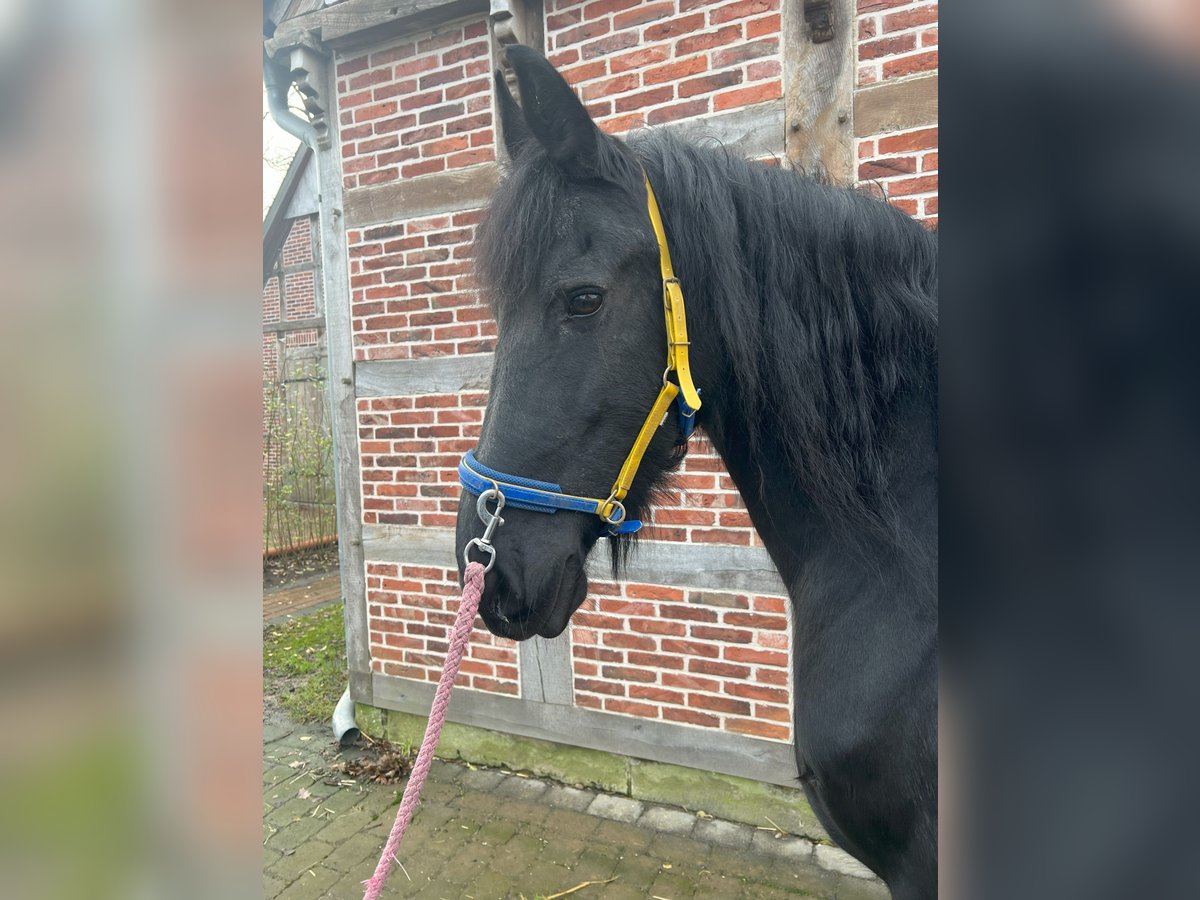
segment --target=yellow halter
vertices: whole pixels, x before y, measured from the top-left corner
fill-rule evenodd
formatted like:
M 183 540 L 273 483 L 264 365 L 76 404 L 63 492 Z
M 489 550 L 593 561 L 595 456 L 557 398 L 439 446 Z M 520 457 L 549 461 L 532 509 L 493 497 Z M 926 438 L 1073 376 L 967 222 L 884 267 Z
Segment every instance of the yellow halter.
M 663 373 L 662 386 L 606 499 L 590 498 L 564 493 L 559 485 L 506 474 L 483 466 L 469 450 L 459 465 L 460 481 L 468 491 L 481 497 L 495 496 L 498 501 L 496 516 L 503 503 L 549 514 L 563 508 L 597 515 L 606 522 L 612 535 L 637 531 L 641 522 L 626 522 L 623 502 L 629 491 L 654 433 L 665 421 L 671 402 L 679 402 L 683 436 L 689 436 L 701 401 L 691 376 L 684 299 L 678 278 L 674 275 L 660 212 L 648 177 L 644 176 L 649 214 L 659 247 L 667 344 L 666 366 Z M 673 372 L 677 378 L 677 383 L 668 378 Z M 481 517 L 485 507 L 480 505 Z

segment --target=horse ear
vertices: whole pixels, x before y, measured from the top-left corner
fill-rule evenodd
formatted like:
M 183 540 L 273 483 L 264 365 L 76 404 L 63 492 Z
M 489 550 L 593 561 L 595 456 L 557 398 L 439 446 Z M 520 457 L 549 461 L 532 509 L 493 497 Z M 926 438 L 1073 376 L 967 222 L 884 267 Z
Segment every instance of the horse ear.
M 541 54 L 524 45 L 509 45 L 506 49 L 507 57 L 517 76 L 526 121 L 533 134 L 546 150 L 554 163 L 567 174 L 582 177 L 594 177 L 599 171 L 601 145 L 605 138 L 567 82 Z
M 509 158 L 515 160 L 521 152 L 535 140 L 525 120 L 523 113 L 513 97 L 503 73 L 499 68 L 494 71 L 495 87 L 502 135 Z

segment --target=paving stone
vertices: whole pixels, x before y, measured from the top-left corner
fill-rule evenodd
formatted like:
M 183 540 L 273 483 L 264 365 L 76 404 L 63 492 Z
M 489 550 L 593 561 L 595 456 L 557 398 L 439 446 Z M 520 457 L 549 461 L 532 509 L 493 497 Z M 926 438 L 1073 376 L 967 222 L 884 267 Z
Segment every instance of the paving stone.
M 804 897 L 825 900 L 888 900 L 882 883 L 843 873 L 865 871 L 834 847 L 821 847 L 821 866 L 810 842 L 720 820 L 698 819 L 690 813 L 629 798 L 439 761 L 435 767 L 400 854 L 411 881 L 396 867 L 384 896 L 436 900 L 533 898 L 567 890 L 585 881 L 617 880 L 579 893 L 600 900 L 646 900 L 654 896 L 677 900 L 766 900 Z M 300 741 L 307 731 L 297 728 L 264 748 L 264 896 L 272 900 L 359 900 L 392 825 L 403 785 L 323 784 L 330 760 L 320 755 L 331 743 L 323 732 L 310 741 Z
M 828 845 L 817 845 L 815 849 L 815 858 L 817 863 L 824 868 L 837 873 L 854 877 L 866 879 L 876 878 L 873 872 L 849 854 L 839 848 Z
M 460 782 L 469 789 L 484 792 L 491 792 L 505 777 L 502 773 L 492 769 L 477 769 L 473 770 L 465 769 L 460 777 Z
M 695 897 L 698 886 L 694 880 L 667 870 L 661 870 L 654 879 L 649 889 L 649 895 L 668 898 L 672 900 L 689 900 L 689 898 Z
M 301 873 L 321 863 L 334 849 L 331 845 L 317 841 L 307 841 L 297 847 L 289 854 L 285 853 L 268 871 L 269 874 L 287 883 L 294 881 Z
M 548 787 L 547 783 L 538 779 L 522 778 L 515 776 L 507 776 L 490 792 L 494 795 L 527 801 L 535 800 L 545 793 Z
M 683 811 L 659 806 L 655 806 L 646 810 L 638 821 L 638 826 L 661 832 L 679 835 L 687 835 L 691 833 L 697 821 L 695 816 Z
M 498 820 L 494 820 L 482 826 L 476 834 L 475 839 L 490 846 L 502 846 L 517 833 L 517 827 L 515 823 Z
M 605 794 L 599 794 L 587 808 L 588 814 L 602 817 L 608 819 L 628 823 L 636 822 L 644 810 L 644 805 L 639 801 L 628 798 Z
M 705 819 L 697 822 L 693 833 L 696 839 L 723 846 L 740 849 L 750 845 L 752 829 L 748 826 L 716 819 Z
M 311 817 L 305 817 L 295 822 L 286 825 L 268 839 L 268 845 L 277 849 L 296 848 L 301 846 L 312 838 L 327 825 L 327 820 Z
M 771 831 L 756 830 L 753 835 L 751 843 L 752 849 L 757 852 L 794 860 L 808 860 L 812 857 L 814 844 L 806 839 L 789 836 L 777 837 Z
M 341 874 L 328 868 L 316 867 L 310 871 L 306 871 L 286 889 L 278 895 L 279 900 L 320 900 L 325 897 L 330 888 L 341 879 Z
M 371 824 L 372 820 L 368 812 L 361 809 L 353 809 L 327 820 L 328 824 L 316 834 L 316 839 L 336 845 L 364 829 Z
M 557 808 L 568 809 L 579 812 L 586 810 L 596 795 L 592 792 L 562 785 L 551 785 L 542 799 L 547 804 Z
M 379 854 L 382 848 L 382 842 L 369 835 L 363 834 L 357 834 L 338 843 L 326 858 L 324 864 L 329 867 L 344 872 L 353 872 L 359 868 L 359 864 Z

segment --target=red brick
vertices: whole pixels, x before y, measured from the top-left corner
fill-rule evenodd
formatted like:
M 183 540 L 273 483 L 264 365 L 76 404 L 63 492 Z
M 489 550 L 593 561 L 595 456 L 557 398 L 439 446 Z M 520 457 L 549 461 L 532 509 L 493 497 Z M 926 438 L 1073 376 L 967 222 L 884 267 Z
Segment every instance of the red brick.
M 734 3 L 714 10 L 709 14 L 710 24 L 718 24 L 735 19 L 745 18 L 763 13 L 770 12 L 778 9 L 778 0 L 743 0 L 743 2 Z
M 684 81 L 677 86 L 678 96 L 683 99 L 703 93 L 709 93 L 741 83 L 743 75 L 739 70 L 721 72 Z
M 641 0 L 596 0 L 596 2 L 589 3 L 583 9 L 583 15 L 585 19 L 591 19 L 622 11 L 638 5 Z
M 761 80 L 767 78 L 777 77 L 781 74 L 782 68 L 779 60 L 766 60 L 752 63 L 746 67 L 746 79 L 749 81 Z
M 614 106 L 616 112 L 626 112 L 636 109 L 643 109 L 670 101 L 674 96 L 674 87 L 670 85 L 665 85 L 660 87 L 619 98 L 615 101 Z
M 644 599 L 681 602 L 684 598 L 683 591 L 677 588 L 657 585 L 629 584 L 626 588 L 626 594 L 630 597 L 637 599 Z
M 434 87 L 462 80 L 465 74 L 462 66 L 436 70 L 420 77 L 419 86 L 421 90 L 427 90 Z
M 455 154 L 447 158 L 447 167 L 452 168 L 458 168 L 475 165 L 494 160 L 495 156 L 493 148 L 488 147 L 469 150 Z
M 547 31 L 554 32 L 578 23 L 582 18 L 582 9 L 578 7 L 566 11 L 546 16 L 545 25 Z
M 350 79 L 348 83 L 348 88 L 353 91 L 392 80 L 392 70 L 389 68 L 381 68 L 362 74 Z
M 703 659 L 692 659 L 688 665 L 688 671 L 725 678 L 732 678 L 745 680 L 750 677 L 751 671 L 749 667 L 730 664 Z
M 788 664 L 788 654 L 778 651 L 754 649 L 747 647 L 725 647 L 724 652 L 724 658 L 737 662 L 746 662 L 761 665 L 767 665 L 779 668 L 786 668 Z
M 598 680 L 576 678 L 574 684 L 576 690 L 594 693 L 606 694 L 612 696 L 625 696 L 625 687 L 621 684 Z
M 662 672 L 661 677 L 663 684 L 690 690 L 700 690 L 712 692 L 719 692 L 722 688 L 722 682 L 712 679 L 699 677 L 682 673 L 668 672 Z
M 444 65 L 484 56 L 489 54 L 488 44 L 485 40 L 477 42 L 463 45 L 447 51 L 442 56 L 442 61 Z
M 649 651 L 656 650 L 656 644 L 653 639 L 642 636 L 618 632 L 605 632 L 600 636 L 604 646 Z
M 661 617 L 688 621 L 713 623 L 717 621 L 717 614 L 709 609 L 690 606 L 664 605 L 660 611 Z
M 615 30 L 622 30 L 626 28 L 635 27 L 673 14 L 676 6 L 672 1 L 641 6 L 614 16 L 613 22 Z
M 653 511 L 653 518 L 655 523 L 683 525 L 700 525 L 705 526 L 715 524 L 716 515 L 712 512 L 707 510 L 673 509 L 664 508 L 658 508 Z
M 759 684 L 731 681 L 726 683 L 724 689 L 726 693 L 743 698 L 780 704 L 786 706 L 789 699 L 789 693 L 783 689 L 764 686 Z
M 747 22 L 745 26 L 747 39 L 751 39 L 768 34 L 777 34 L 781 32 L 781 17 L 777 14 L 766 16 Z
M 658 680 L 655 672 L 644 669 L 616 666 L 603 666 L 602 671 L 603 677 L 607 679 L 631 682 L 652 683 Z
M 891 56 L 915 50 L 917 38 L 915 34 L 907 34 L 869 41 L 859 44 L 858 51 L 858 57 L 860 61 L 872 60 L 887 56 Z
M 347 76 L 366 69 L 368 65 L 368 57 L 364 55 L 350 60 L 343 61 L 338 63 L 335 70 L 338 77 Z
M 406 63 L 399 64 L 395 66 L 395 77 L 398 78 L 415 75 L 432 70 L 437 67 L 437 62 L 436 58 L 427 56 L 418 58 Z
M 691 637 L 706 641 L 719 641 L 737 644 L 749 644 L 753 637 L 753 633 L 745 630 L 702 625 L 692 625 L 689 632 Z
M 605 598 L 600 601 L 600 611 L 613 615 L 630 616 L 653 616 L 657 608 L 652 604 L 627 601 L 615 598 Z
M 934 4 L 883 16 L 883 31 L 888 32 L 893 32 L 937 22 L 939 13 L 938 5 Z
M 685 665 L 681 657 L 630 650 L 625 653 L 626 661 L 631 665 L 643 666 L 656 669 L 682 670 Z
M 644 40 L 648 42 L 663 40 L 693 33 L 704 26 L 704 14 L 694 14 L 675 18 L 669 21 L 648 27 L 644 31 Z
M 658 707 L 646 704 L 633 702 L 626 700 L 605 700 L 603 709 L 621 714 L 635 715 L 647 718 L 658 718 L 660 711 Z
M 771 616 L 752 613 L 738 613 L 726 613 L 725 624 L 772 630 L 786 630 L 787 620 L 781 616 Z
M 634 72 L 600 81 L 595 81 L 583 87 L 581 94 L 582 98 L 585 102 L 619 93 L 623 93 L 637 89 L 640 85 L 640 78 L 638 73 Z
M 876 179 L 893 177 L 899 174 L 911 174 L 916 172 L 917 161 L 915 156 L 907 156 L 870 160 L 859 165 L 858 174 L 858 179 Z
M 781 740 L 786 740 L 790 735 L 790 729 L 785 726 L 772 724 L 750 719 L 729 719 L 726 724 L 727 730 L 759 737 Z
M 861 14 L 869 12 L 873 12 L 895 7 L 909 5 L 914 0 L 858 0 L 857 7 L 857 12 Z
M 595 20 L 586 22 L 580 25 L 561 32 L 555 36 L 555 47 L 559 49 L 610 33 L 611 26 L 608 20 Z
M 900 179 L 890 182 L 888 186 L 889 195 L 898 197 L 921 193 L 937 192 L 938 188 L 938 174 L 932 174 L 904 179 Z
M 716 697 L 703 694 L 692 694 L 687 696 L 687 704 L 691 707 L 739 715 L 750 715 L 752 706 L 747 702 L 726 697 Z
M 641 48 L 632 52 L 611 57 L 608 61 L 609 70 L 615 75 L 630 70 L 643 70 L 650 65 L 665 61 L 670 56 L 670 47 L 666 45 L 653 46 L 655 47 Z
M 734 65 L 751 60 L 779 54 L 779 38 L 771 38 L 741 44 L 737 46 L 717 51 L 713 54 L 713 68 L 719 68 Z
M 683 693 L 659 687 L 639 684 L 630 684 L 627 688 L 628 696 L 632 698 L 651 701 L 657 703 L 665 703 L 683 705 L 685 701 Z
M 731 44 L 741 39 L 742 35 L 742 27 L 740 23 L 725 26 L 716 30 L 683 38 L 676 43 L 675 48 L 676 57 L 680 57 L 693 53 Z
M 385 169 L 364 174 L 359 177 L 359 183 L 364 185 L 390 182 L 396 180 L 399 171 L 394 167 Z
M 756 596 L 753 602 L 753 608 L 755 612 L 782 614 L 786 611 L 788 601 L 782 597 Z
M 608 62 L 602 59 L 560 70 L 560 74 L 572 85 L 578 85 L 583 82 L 602 77 L 608 73 Z
M 638 36 L 630 31 L 606 37 L 582 46 L 581 53 L 583 59 L 594 59 L 610 53 L 636 46 L 639 42 Z
M 702 713 L 692 710 L 673 707 L 662 707 L 661 714 L 664 719 L 713 728 L 719 727 L 720 722 L 718 718 L 709 714 Z
M 686 627 L 678 622 L 663 621 L 655 619 L 630 619 L 629 624 L 631 631 L 642 633 L 678 636 L 683 636 L 686 632 Z
M 663 638 L 662 643 L 663 652 L 716 659 L 719 655 L 719 648 L 709 643 L 685 640 L 678 640 Z
M 464 108 L 462 103 L 452 103 L 425 110 L 419 114 L 418 120 L 422 125 L 463 115 Z
M 920 72 L 935 71 L 938 67 L 938 50 L 933 50 L 928 52 L 918 53 L 895 60 L 891 60 L 883 62 L 883 75 L 885 79 L 913 74 Z
M 754 713 L 755 717 L 780 722 L 791 723 L 791 714 L 787 708 L 773 705 L 767 705 L 757 702 L 754 706 Z
M 400 108 L 406 111 L 422 107 L 430 106 L 434 104 L 442 102 L 444 96 L 442 90 L 435 90 L 409 96 L 400 101 Z

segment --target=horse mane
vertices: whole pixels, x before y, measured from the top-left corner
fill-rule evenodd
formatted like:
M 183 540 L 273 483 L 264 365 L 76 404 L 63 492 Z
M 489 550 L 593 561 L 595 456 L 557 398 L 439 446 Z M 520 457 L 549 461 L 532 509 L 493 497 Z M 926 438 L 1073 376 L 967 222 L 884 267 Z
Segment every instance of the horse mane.
M 649 175 L 667 223 L 674 267 L 693 306 L 704 308 L 730 358 L 730 376 L 745 423 L 768 420 L 783 439 L 784 463 L 833 528 L 848 536 L 864 530 L 898 539 L 888 482 L 886 441 L 899 395 L 912 387 L 936 396 L 937 237 L 896 209 L 865 192 L 832 186 L 810 177 L 743 159 L 725 148 L 688 142 L 665 130 L 636 134 L 629 143 Z M 747 438 L 754 444 L 757 429 L 747 427 Z
M 727 389 L 737 393 L 729 408 L 739 410 L 746 423 L 768 420 L 783 439 L 784 464 L 834 529 L 848 537 L 866 532 L 898 540 L 888 483 L 886 442 L 897 397 L 910 387 L 936 393 L 937 237 L 897 210 L 864 192 L 829 186 L 816 179 L 743 159 L 720 145 L 698 144 L 661 129 L 635 133 L 626 144 L 610 141 L 604 180 L 643 199 L 642 169 L 649 175 L 664 216 L 674 265 L 689 303 L 689 318 L 703 316 L 707 327 L 716 329 L 730 362 Z M 530 262 L 555 245 L 554 222 L 567 191 L 567 180 L 534 147 L 515 162 L 479 229 L 475 257 L 494 308 L 530 289 Z M 632 544 L 613 540 L 614 572 Z M 746 428 L 748 441 L 758 441 L 754 428 Z

